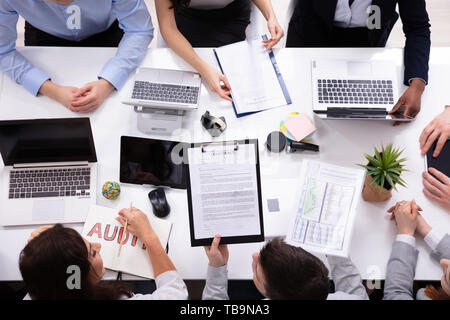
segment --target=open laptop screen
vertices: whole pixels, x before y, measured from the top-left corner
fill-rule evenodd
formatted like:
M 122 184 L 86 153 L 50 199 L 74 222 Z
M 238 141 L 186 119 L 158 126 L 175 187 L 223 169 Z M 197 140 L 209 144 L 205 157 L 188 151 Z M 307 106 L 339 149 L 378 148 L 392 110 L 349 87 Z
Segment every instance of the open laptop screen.
M 11 165 L 25 163 L 64 162 L 82 161 L 95 162 L 97 161 L 94 143 L 89 118 L 70 118 L 66 119 L 49 119 L 27 120 L 0 121 L 0 151 L 5 165 Z

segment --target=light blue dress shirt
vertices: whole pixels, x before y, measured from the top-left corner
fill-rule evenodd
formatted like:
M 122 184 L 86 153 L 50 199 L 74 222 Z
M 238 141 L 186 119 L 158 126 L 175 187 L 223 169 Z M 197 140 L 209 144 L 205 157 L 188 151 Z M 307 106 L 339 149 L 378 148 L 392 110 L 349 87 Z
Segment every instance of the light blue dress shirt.
M 124 35 L 119 45 L 116 55 L 105 64 L 98 77 L 107 80 L 118 90 L 123 86 L 131 72 L 139 66 L 147 51 L 148 46 L 153 38 L 153 27 L 150 15 L 143 0 L 75 0 L 67 5 L 61 5 L 54 2 L 49 2 L 42 0 L 0 0 L 0 70 L 6 74 L 17 83 L 23 86 L 33 95 L 37 95 L 42 84 L 51 77 L 37 67 L 31 64 L 26 58 L 16 51 L 16 44 L 17 34 L 16 27 L 19 15 L 35 27 L 57 37 L 73 41 L 79 41 L 107 30 L 115 20 L 119 20 L 119 27 L 124 30 Z

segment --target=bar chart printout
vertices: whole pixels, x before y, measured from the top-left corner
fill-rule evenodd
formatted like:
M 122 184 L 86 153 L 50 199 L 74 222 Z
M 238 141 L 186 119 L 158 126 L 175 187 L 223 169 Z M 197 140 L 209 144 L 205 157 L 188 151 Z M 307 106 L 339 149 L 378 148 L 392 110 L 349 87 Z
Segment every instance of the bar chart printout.
M 315 161 L 303 160 L 300 179 L 299 195 L 287 235 L 286 240 L 289 244 L 320 253 L 347 256 L 355 214 L 355 209 L 360 196 L 364 175 L 363 170 L 349 168 L 331 165 Z

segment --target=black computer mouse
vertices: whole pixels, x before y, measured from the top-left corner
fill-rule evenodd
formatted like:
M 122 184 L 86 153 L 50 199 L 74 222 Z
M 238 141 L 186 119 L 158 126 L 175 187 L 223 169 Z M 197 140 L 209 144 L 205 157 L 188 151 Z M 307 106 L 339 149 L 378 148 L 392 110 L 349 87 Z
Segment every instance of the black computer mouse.
M 154 215 L 160 218 L 166 217 L 170 212 L 170 207 L 167 201 L 164 189 L 162 188 L 158 188 L 148 193 L 148 196 L 153 208 L 153 211 Z

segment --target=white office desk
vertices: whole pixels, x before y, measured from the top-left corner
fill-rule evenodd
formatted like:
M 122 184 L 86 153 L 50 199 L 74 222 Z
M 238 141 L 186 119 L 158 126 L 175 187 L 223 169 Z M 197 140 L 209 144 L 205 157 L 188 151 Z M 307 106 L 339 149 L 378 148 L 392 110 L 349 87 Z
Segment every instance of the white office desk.
M 395 224 L 387 219 L 386 211 L 395 201 L 414 198 L 424 209 L 423 214 L 430 224 L 444 232 L 450 230 L 450 213 L 426 198 L 422 192 L 421 174 L 424 168 L 423 159 L 420 155 L 418 138 L 422 130 L 450 101 L 450 63 L 448 59 L 450 48 L 433 48 L 430 63 L 430 82 L 423 97 L 422 111 L 413 123 L 394 128 L 390 122 L 370 121 L 328 121 L 314 120 L 318 130 L 312 141 L 320 145 L 321 153 L 271 154 L 264 147 L 265 138 L 271 131 L 279 129 L 279 123 L 292 111 L 305 112 L 312 116 L 310 59 L 318 58 L 394 59 L 398 66 L 399 79 L 403 77 L 401 49 L 282 49 L 276 52 L 276 57 L 293 101 L 292 105 L 237 119 L 230 103 L 223 100 L 203 86 L 200 108 L 186 116 L 183 124 L 184 128 L 169 138 L 173 140 L 203 142 L 212 140 L 209 134 L 201 127 L 200 118 L 206 109 L 216 116 L 225 116 L 229 127 L 222 136 L 214 140 L 259 138 L 262 181 L 264 185 L 277 178 L 298 178 L 302 159 L 306 158 L 320 160 L 340 165 L 351 166 L 364 162 L 363 152 L 372 153 L 373 147 L 392 142 L 397 146 L 405 148 L 406 166 L 410 171 L 404 177 L 410 188 L 399 188 L 390 201 L 381 204 L 367 203 L 360 199 L 351 248 L 351 257 L 365 279 L 383 279 L 391 249 L 396 233 Z M 132 84 L 129 80 L 124 89 L 108 98 L 100 109 L 88 115 L 91 119 L 99 164 L 98 190 L 106 180 L 119 180 L 119 163 L 120 135 L 126 135 L 165 139 L 161 136 L 141 134 L 136 127 L 137 117 L 131 107 L 120 104 Z M 79 86 L 94 80 L 105 62 L 115 54 L 115 49 L 18 48 L 21 53 L 52 76 L 52 80 L 60 84 Z M 169 255 L 184 279 L 204 279 L 206 275 L 207 261 L 203 248 L 190 248 L 186 190 L 169 190 L 167 195 L 172 211 L 168 218 L 174 225 L 169 243 Z M 0 101 L 0 119 L 52 118 L 87 116 L 73 113 L 46 97 L 35 98 L 5 76 Z M 26 243 L 27 236 L 36 226 L 0 228 L 0 281 L 21 280 L 17 262 L 20 251 Z M 263 243 L 230 245 L 229 279 L 252 279 L 251 254 L 262 247 Z M 146 194 L 151 190 L 138 186 L 122 185 L 122 194 L 118 200 L 112 201 L 104 199 L 99 191 L 97 204 L 117 208 L 128 207 L 130 202 L 151 215 L 151 207 Z M 188 65 L 168 49 L 150 49 L 141 66 L 193 70 Z M 420 239 L 417 245 L 420 252 L 415 279 L 439 280 L 442 274 L 439 264 L 429 258 L 430 251 Z M 198 49 L 199 55 L 211 64 L 216 65 L 211 49 Z M 78 230 L 82 229 L 82 224 L 73 225 Z M 107 277 L 113 279 L 114 273 L 108 272 Z

